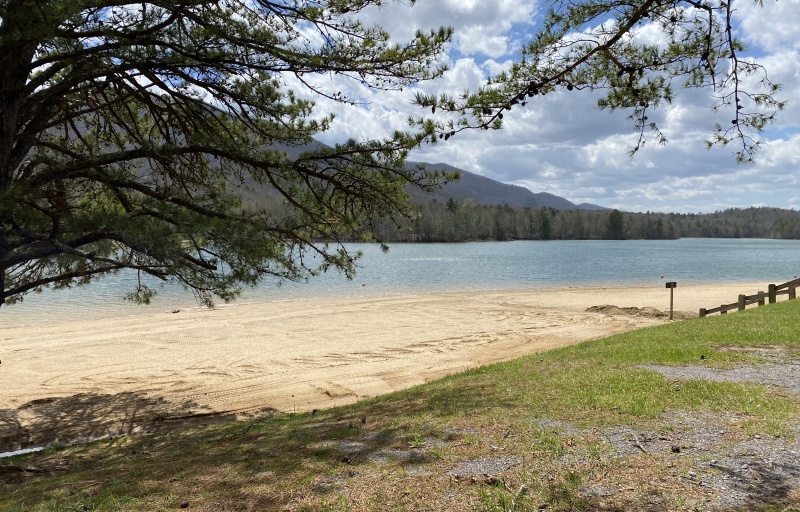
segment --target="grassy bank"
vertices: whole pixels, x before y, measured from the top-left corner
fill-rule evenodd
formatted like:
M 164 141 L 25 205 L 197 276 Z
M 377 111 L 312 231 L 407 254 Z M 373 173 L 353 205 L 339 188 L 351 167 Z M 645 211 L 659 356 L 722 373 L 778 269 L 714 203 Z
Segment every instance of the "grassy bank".
M 800 399 L 790 388 L 758 381 L 764 370 L 783 371 L 800 355 L 800 300 L 733 314 L 672 323 L 481 368 L 398 393 L 315 414 L 275 414 L 245 422 L 184 427 L 147 436 L 122 437 L 0 461 L 0 509 L 13 511 L 96 510 L 408 510 L 492 511 L 511 510 L 786 510 L 800 502 L 793 480 L 800 472 L 769 470 L 769 461 L 795 449 Z M 756 376 L 749 382 L 736 382 L 738 373 Z M 675 367 L 676 373 L 665 376 L 663 367 Z

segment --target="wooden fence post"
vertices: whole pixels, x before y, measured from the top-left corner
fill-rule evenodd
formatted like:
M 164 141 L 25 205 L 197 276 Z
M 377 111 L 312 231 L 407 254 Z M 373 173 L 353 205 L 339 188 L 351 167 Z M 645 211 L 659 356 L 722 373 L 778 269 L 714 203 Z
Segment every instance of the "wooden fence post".
M 738 311 L 742 311 L 745 310 L 746 304 L 746 295 L 742 294 L 741 293 L 738 297 Z
M 700 308 L 699 313 L 699 317 L 702 318 L 706 316 L 707 314 L 707 309 L 705 308 Z
M 765 306 L 765 301 L 763 296 L 764 292 L 763 291 L 759 291 L 758 293 L 760 297 L 758 303 L 759 308 L 760 306 Z
M 776 302 L 776 285 L 774 284 L 770 284 L 768 288 L 769 299 L 769 303 L 771 304 L 775 304 Z
M 794 300 L 796 297 L 796 288 L 794 287 L 790 287 L 788 290 L 788 296 L 789 300 Z
M 720 312 L 720 314 L 727 314 L 727 310 L 725 309 L 723 309 Z M 722 305 L 723 308 L 726 306 L 724 305 Z

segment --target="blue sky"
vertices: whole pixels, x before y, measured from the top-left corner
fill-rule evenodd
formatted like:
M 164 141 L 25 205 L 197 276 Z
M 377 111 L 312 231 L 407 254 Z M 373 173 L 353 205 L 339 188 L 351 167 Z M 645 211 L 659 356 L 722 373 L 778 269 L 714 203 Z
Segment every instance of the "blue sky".
M 461 133 L 446 143 L 424 146 L 411 159 L 433 163 L 442 162 L 500 181 L 527 187 L 533 191 L 554 193 L 577 203 L 587 202 L 628 211 L 711 212 L 733 207 L 764 206 L 800 209 L 800 105 L 794 99 L 800 97 L 800 37 L 796 20 L 800 19 L 800 0 L 766 0 L 762 9 L 751 0 L 735 1 L 738 32 L 767 68 L 771 79 L 784 85 L 779 97 L 790 101 L 776 124 L 764 135 L 765 141 L 754 165 L 737 165 L 731 149 L 705 149 L 705 140 L 711 135 L 717 118 L 710 109 L 711 97 L 706 91 L 680 91 L 675 103 L 655 114 L 670 143 L 663 147 L 651 141 L 631 159 L 627 154 L 636 141 L 631 125 L 625 121 L 626 113 L 601 111 L 595 107 L 597 98 L 586 92 L 560 92 L 537 99 L 505 115 L 503 130 Z M 487 77 L 510 65 L 523 41 L 537 28 L 539 12 L 548 6 L 529 0 L 419 0 L 415 6 L 388 2 L 385 7 L 365 12 L 365 20 L 384 26 L 397 40 L 407 39 L 418 29 L 425 30 L 443 25 L 455 28 L 455 41 L 446 57 L 452 70 L 439 80 L 419 85 L 425 93 L 457 92 L 476 89 Z M 331 144 L 351 138 L 359 140 L 405 128 L 407 117 L 425 114 L 412 104 L 414 89 L 391 93 L 366 90 L 344 79 L 333 78 L 337 85 L 368 101 L 368 105 L 349 107 L 318 99 L 319 110 L 338 114 L 331 130 L 319 138 Z M 719 119 L 730 120 L 730 112 L 724 112 Z

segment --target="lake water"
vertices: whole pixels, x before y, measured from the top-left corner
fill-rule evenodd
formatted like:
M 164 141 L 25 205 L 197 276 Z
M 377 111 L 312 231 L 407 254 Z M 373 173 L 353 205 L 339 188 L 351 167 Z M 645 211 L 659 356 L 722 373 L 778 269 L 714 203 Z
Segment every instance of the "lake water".
M 546 241 L 484 242 L 456 244 L 394 244 L 386 254 L 376 244 L 349 244 L 348 248 L 364 252 L 356 279 L 350 282 L 338 272 L 331 272 L 303 283 L 267 281 L 257 288 L 246 290 L 239 302 L 256 302 L 334 297 L 356 297 L 413 293 L 580 286 L 661 285 L 666 280 L 687 284 L 722 282 L 746 282 L 783 283 L 800 273 L 800 240 L 726 239 L 682 239 L 666 241 Z M 87 287 L 28 295 L 22 304 L 0 307 L 0 326 L 22 325 L 34 323 L 127 315 L 150 314 L 178 308 L 197 307 L 193 295 L 176 284 L 158 285 L 159 293 L 150 306 L 139 306 L 122 300 L 135 284 L 135 273 L 100 279 Z

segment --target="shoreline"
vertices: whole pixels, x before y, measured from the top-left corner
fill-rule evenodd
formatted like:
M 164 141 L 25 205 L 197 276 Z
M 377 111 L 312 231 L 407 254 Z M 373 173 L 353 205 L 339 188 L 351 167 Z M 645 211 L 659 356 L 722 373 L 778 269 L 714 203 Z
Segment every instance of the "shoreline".
M 669 321 L 649 315 L 612 314 L 586 311 L 591 306 L 611 305 L 669 311 L 669 293 L 662 287 L 544 288 L 343 298 L 302 299 L 229 305 L 212 310 L 202 308 L 152 315 L 75 321 L 31 327 L 0 327 L 0 374 L 5 388 L 0 401 L 0 447 L 0 452 L 65 440 L 146 431 L 158 423 L 225 416 L 247 417 L 269 411 L 300 412 L 336 406 L 402 389 L 476 367 Z M 753 293 L 764 284 L 738 283 L 683 286 L 675 289 L 675 310 L 696 313 L 699 308 L 734 302 L 739 293 Z
M 150 305 L 140 305 L 125 301 L 123 295 L 114 295 L 112 300 L 103 300 L 98 312 L 98 304 L 85 304 L 72 308 L 61 293 L 68 293 L 72 290 L 44 290 L 41 295 L 52 294 L 55 299 L 55 307 L 49 303 L 4 305 L 0 307 L 0 329 L 26 328 L 70 324 L 78 322 L 90 322 L 124 318 L 152 319 L 180 312 L 205 311 L 209 309 L 193 300 L 189 291 L 177 302 L 175 294 L 157 295 Z M 667 278 L 618 282 L 594 281 L 579 282 L 566 286 L 561 282 L 544 282 L 485 286 L 477 284 L 470 284 L 462 286 L 432 286 L 413 292 L 403 289 L 389 289 L 358 285 L 358 279 L 343 283 L 340 291 L 335 293 L 328 289 L 316 290 L 320 293 L 292 294 L 284 296 L 271 296 L 245 291 L 244 296 L 229 303 L 217 302 L 212 310 L 267 304 L 330 300 L 367 300 L 409 296 L 522 292 L 541 290 L 571 290 L 576 289 L 591 290 L 614 289 L 662 288 Z M 685 279 L 678 283 L 680 288 L 703 286 L 729 286 L 745 287 L 755 293 L 756 288 L 766 290 L 768 283 L 749 280 L 703 281 Z M 735 302 L 735 295 L 729 302 Z M 79 298 L 73 302 L 81 302 Z

